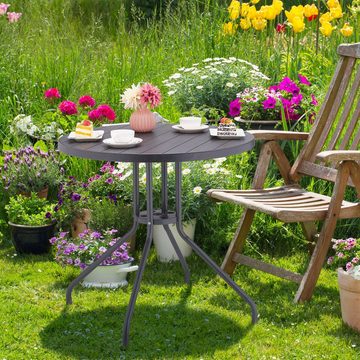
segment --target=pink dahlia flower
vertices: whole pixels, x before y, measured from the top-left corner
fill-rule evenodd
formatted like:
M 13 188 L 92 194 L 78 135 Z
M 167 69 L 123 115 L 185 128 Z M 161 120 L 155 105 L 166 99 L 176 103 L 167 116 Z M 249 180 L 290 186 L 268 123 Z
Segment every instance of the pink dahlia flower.
M 10 6 L 10 4 L 0 3 L 0 16 L 3 15 L 5 15 L 7 11 Z
M 66 100 L 62 102 L 61 102 L 58 107 L 62 114 L 67 115 L 72 115 L 77 114 L 77 107 L 75 103 L 71 101 Z
M 98 110 L 96 109 L 95 109 L 88 112 L 88 116 L 90 120 L 95 121 L 100 120 L 100 114 Z
M 7 18 L 10 23 L 14 23 L 18 21 L 22 15 L 22 13 L 10 12 L 7 13 Z
M 62 97 L 58 89 L 56 88 L 49 88 L 44 92 L 44 96 L 45 98 L 50 100 Z
M 150 107 L 153 108 L 159 105 L 161 101 L 161 94 L 159 89 L 151 84 L 147 83 L 145 83 L 141 88 L 140 102 L 144 105 L 150 104 Z
M 83 95 L 85 96 L 80 97 L 79 101 L 78 101 L 80 106 L 85 107 L 89 107 L 91 108 L 95 106 L 95 99 L 88 95 Z
M 110 122 L 114 121 L 116 117 L 116 113 L 115 112 L 110 106 L 106 104 L 103 104 L 98 106 L 98 108 L 93 110 L 88 113 L 89 118 L 93 121 L 103 121 L 106 119 Z

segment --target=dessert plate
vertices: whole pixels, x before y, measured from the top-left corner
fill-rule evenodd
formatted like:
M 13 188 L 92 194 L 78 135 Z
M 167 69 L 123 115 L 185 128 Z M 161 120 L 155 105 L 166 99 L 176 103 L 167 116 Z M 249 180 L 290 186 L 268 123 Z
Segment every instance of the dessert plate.
M 74 132 L 71 132 L 68 137 L 68 139 L 73 140 L 79 142 L 85 142 L 98 141 L 102 139 L 104 132 L 103 130 L 94 130 L 93 132 L 93 136 L 89 137 L 89 136 L 78 135 Z
M 177 131 L 181 133 L 197 133 L 202 132 L 209 128 L 209 126 L 204 124 L 205 125 L 200 125 L 200 127 L 192 128 L 184 128 L 180 125 L 173 125 L 172 128 Z
M 131 142 L 127 143 L 118 143 L 114 142 L 112 138 L 108 138 L 103 140 L 103 143 L 113 148 L 130 148 L 139 145 L 143 140 L 143 139 L 135 137 Z
M 237 129 L 237 134 L 231 135 L 217 135 L 218 128 L 210 128 L 210 134 L 213 138 L 214 137 L 221 139 L 239 139 L 245 137 L 245 133 L 244 133 L 243 129 Z

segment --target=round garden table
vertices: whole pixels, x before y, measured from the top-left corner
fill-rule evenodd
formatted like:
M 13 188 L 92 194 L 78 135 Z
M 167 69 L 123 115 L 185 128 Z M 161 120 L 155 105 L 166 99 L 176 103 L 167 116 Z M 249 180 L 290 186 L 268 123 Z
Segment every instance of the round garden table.
M 152 241 L 154 224 L 163 226 L 179 259 L 184 272 L 185 283 L 190 283 L 190 271 L 170 229 L 168 224 L 176 224 L 177 229 L 182 238 L 207 265 L 211 268 L 241 297 L 250 305 L 253 323 L 257 323 L 258 315 L 255 303 L 197 244 L 188 238 L 183 229 L 181 211 L 181 190 L 182 176 L 181 165 L 183 161 L 205 160 L 237 154 L 253 149 L 254 143 L 254 137 L 248 133 L 241 139 L 222 140 L 211 137 L 208 131 L 200 133 L 186 134 L 177 132 L 168 124 L 158 124 L 154 131 L 150 133 L 137 133 L 136 136 L 144 139 L 141 144 L 133 148 L 121 149 L 110 148 L 102 142 L 89 142 L 79 143 L 64 136 L 59 139 L 58 147 L 60 151 L 69 155 L 90 159 L 108 161 L 133 162 L 133 225 L 130 231 L 89 266 L 69 285 L 66 295 L 67 304 L 72 304 L 72 289 L 87 275 L 105 259 L 111 255 L 118 247 L 135 233 L 139 224 L 147 224 L 147 235 L 143 251 L 126 314 L 123 330 L 123 346 L 128 345 L 130 323 L 139 289 L 141 280 Z M 155 161 L 161 163 L 162 198 L 161 209 L 153 209 L 153 186 L 152 165 Z M 175 185 L 176 207 L 174 212 L 168 209 L 168 189 L 167 166 L 169 162 L 175 162 Z M 146 163 L 146 195 L 147 211 L 140 211 L 139 196 L 139 163 Z M 103 139 L 109 138 L 111 130 L 129 127 L 125 124 L 101 127 L 104 132 Z

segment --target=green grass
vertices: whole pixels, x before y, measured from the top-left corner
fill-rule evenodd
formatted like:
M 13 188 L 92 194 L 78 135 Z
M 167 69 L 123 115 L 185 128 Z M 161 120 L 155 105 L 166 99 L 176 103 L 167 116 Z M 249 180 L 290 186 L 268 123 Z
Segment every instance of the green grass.
M 130 285 L 127 289 L 107 290 L 76 288 L 71 306 L 65 307 L 65 288 L 77 273 L 72 269 L 62 268 L 46 256 L 13 256 L 14 250 L 6 245 L 0 252 L 0 322 L 2 329 L 0 333 L 0 358 L 9 360 L 46 359 L 264 359 L 358 359 L 360 355 L 360 344 L 359 335 L 342 324 L 335 273 L 329 270 L 323 270 L 313 300 L 305 305 L 295 305 L 293 301 L 296 285 L 253 270 L 239 267 L 234 278 L 256 301 L 260 315 L 259 323 L 252 326 L 249 308 L 223 281 L 219 279 L 193 254 L 189 260 L 192 276 L 192 288 L 184 285 L 179 263 L 163 264 L 157 262 L 153 252 L 146 268 L 131 327 L 129 347 L 125 350 L 120 347 L 122 324 L 132 287 L 134 274 L 130 278 Z M 275 259 L 276 263 L 294 270 L 303 270 L 304 255 L 297 254 L 291 257 Z

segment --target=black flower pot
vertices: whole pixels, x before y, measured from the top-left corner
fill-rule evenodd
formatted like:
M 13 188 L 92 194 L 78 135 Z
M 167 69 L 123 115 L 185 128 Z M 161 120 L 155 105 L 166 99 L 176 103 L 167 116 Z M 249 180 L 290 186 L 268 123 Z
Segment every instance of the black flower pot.
M 275 128 L 280 129 L 281 129 L 281 123 L 280 121 L 260 120 L 257 121 L 240 119 L 235 119 L 237 123 L 239 123 L 241 127 L 245 129 L 246 130 L 250 129 L 255 130 L 274 130 Z
M 50 249 L 51 245 L 49 239 L 54 236 L 55 226 L 55 222 L 49 225 L 39 226 L 32 226 L 20 225 L 9 222 L 10 229 L 11 231 L 12 241 L 16 250 L 20 254 L 41 254 L 48 253 Z

